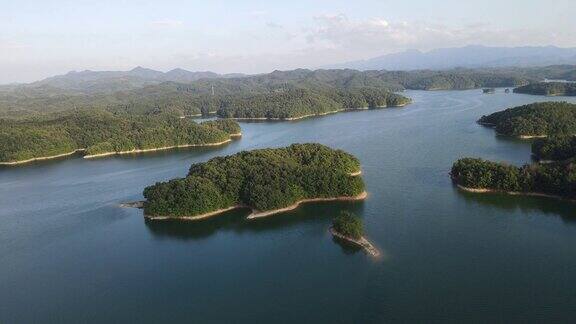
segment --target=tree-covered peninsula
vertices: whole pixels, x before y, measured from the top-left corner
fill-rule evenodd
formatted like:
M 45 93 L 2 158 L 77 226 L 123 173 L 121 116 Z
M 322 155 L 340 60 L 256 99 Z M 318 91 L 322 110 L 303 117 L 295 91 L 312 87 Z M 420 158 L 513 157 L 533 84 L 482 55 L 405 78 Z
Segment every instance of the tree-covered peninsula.
M 234 208 L 245 207 L 253 209 L 251 218 L 268 215 L 277 212 L 296 208 L 300 202 L 307 201 L 334 200 L 353 200 L 365 198 L 364 184 L 362 178 L 356 174 L 360 169 L 359 161 L 353 156 L 341 150 L 335 150 L 319 144 L 294 144 L 288 147 L 272 149 L 263 149 L 240 152 L 230 156 L 213 158 L 207 162 L 192 165 L 186 177 L 152 185 L 144 189 L 144 212 L 147 218 L 154 219 L 176 218 L 181 219 L 200 219 Z
M 410 99 L 400 95 L 392 93 L 384 89 L 370 88 L 360 88 L 362 89 L 347 90 L 317 91 L 302 89 L 292 89 L 285 91 L 279 91 L 263 94 L 257 94 L 241 96 L 229 96 L 222 99 L 217 115 L 222 118 L 273 119 L 296 119 L 316 115 L 320 115 L 347 110 L 364 109 L 371 109 L 387 107 L 396 107 L 403 106 L 409 103 Z
M 478 122 L 484 125 L 495 127 L 496 131 L 500 134 L 525 138 L 534 137 L 543 137 L 553 135 L 572 135 L 576 134 L 576 104 L 564 102 L 543 102 L 541 103 L 534 103 L 504 110 L 480 118 Z
M 534 83 L 515 88 L 513 91 L 516 93 L 529 94 L 535 95 L 556 96 L 576 96 L 576 83 L 572 82 L 540 82 L 538 83 Z
M 524 165 L 520 167 L 474 158 L 463 158 L 453 164 L 451 174 L 453 181 L 464 190 L 479 192 L 496 192 L 519 193 L 534 195 L 553 196 L 568 198 L 572 199 L 576 198 L 576 165 L 573 159 L 557 162 L 543 164 L 537 163 Z
M 576 136 L 553 136 L 536 140 L 532 144 L 532 153 L 535 158 L 539 160 L 550 161 L 560 161 L 576 157 Z
M 86 157 L 120 153 L 164 149 L 175 147 L 188 146 L 217 145 L 229 141 L 231 135 L 239 133 L 240 128 L 235 121 L 227 120 L 210 121 L 205 124 L 198 124 L 193 121 L 166 114 L 139 116 L 119 115 L 104 111 L 83 111 L 70 112 L 49 117 L 38 117 L 21 120 L 12 120 L 0 119 L 0 164 L 12 164 L 70 154 L 77 151 L 83 151 Z

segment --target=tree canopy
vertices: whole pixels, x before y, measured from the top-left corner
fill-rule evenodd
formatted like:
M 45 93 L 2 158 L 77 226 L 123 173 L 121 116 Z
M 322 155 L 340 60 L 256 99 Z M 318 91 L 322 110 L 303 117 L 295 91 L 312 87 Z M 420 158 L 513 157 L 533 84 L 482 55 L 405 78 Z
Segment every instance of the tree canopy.
M 238 133 L 239 129 L 238 125 L 235 121 L 227 120 L 214 121 L 207 124 L 198 124 L 189 119 L 182 119 L 168 114 L 139 116 L 119 115 L 104 111 L 95 111 L 74 111 L 49 117 L 39 117 L 20 120 L 0 120 L 0 162 L 11 162 L 68 153 L 72 151 L 84 149 L 88 155 L 96 154 L 194 144 L 201 145 L 221 142 L 230 138 L 230 132 Z
M 337 217 L 333 219 L 332 225 L 334 230 L 342 235 L 356 239 L 360 239 L 363 234 L 363 224 L 361 219 L 357 216 L 352 213 L 346 211 L 342 211 Z
M 576 104 L 564 102 L 544 102 L 540 103 L 534 103 L 504 110 L 480 118 L 479 123 L 495 126 L 497 132 L 501 134 L 513 136 L 536 136 L 559 135 L 571 135 L 576 134 Z
M 576 96 L 576 83 L 562 82 L 540 82 L 538 83 L 534 83 L 522 86 L 514 89 L 515 94 L 516 93 L 531 94 L 536 95 L 559 96 Z
M 259 211 L 266 211 L 290 206 L 300 200 L 315 198 L 355 197 L 364 191 L 364 184 L 361 177 L 350 175 L 360 169 L 359 161 L 353 156 L 341 150 L 335 150 L 319 144 L 294 144 L 288 147 L 282 148 L 245 151 L 229 156 L 214 158 L 204 163 L 192 164 L 187 177 L 158 183 L 144 189 L 145 205 L 145 214 L 151 216 L 194 216 L 236 206 L 246 206 Z
M 475 158 L 464 158 L 455 162 L 451 171 L 451 175 L 454 182 L 464 187 L 479 189 L 489 189 L 498 191 L 511 192 L 539 193 L 548 194 L 572 198 L 576 198 L 576 165 L 572 159 L 559 162 L 541 164 L 539 163 L 529 164 L 519 167 L 484 160 Z

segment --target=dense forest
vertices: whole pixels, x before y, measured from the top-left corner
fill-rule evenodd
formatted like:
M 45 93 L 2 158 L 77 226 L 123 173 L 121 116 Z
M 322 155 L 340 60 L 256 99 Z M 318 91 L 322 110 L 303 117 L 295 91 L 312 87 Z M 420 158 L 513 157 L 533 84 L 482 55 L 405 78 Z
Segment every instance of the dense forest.
M 332 226 L 335 231 L 347 237 L 350 237 L 356 239 L 360 239 L 364 233 L 362 220 L 357 216 L 352 213 L 346 211 L 342 211 L 337 217 L 333 219 Z
M 473 158 L 463 158 L 454 163 L 451 172 L 451 177 L 455 183 L 467 188 L 478 189 L 486 189 L 505 192 L 539 193 L 565 197 L 570 198 L 576 198 L 576 166 L 573 159 L 557 162 L 542 164 L 538 163 L 525 165 L 520 167 Z
M 321 96 L 323 102 L 329 106 L 327 98 L 338 101 L 335 93 L 352 91 L 356 97 L 358 91 L 386 91 L 393 92 L 408 89 L 436 90 L 443 89 L 465 89 L 485 87 L 518 86 L 537 82 L 545 78 L 557 78 L 570 79 L 576 76 L 576 67 L 566 65 L 534 68 L 475 69 L 457 69 L 442 71 L 419 70 L 415 71 L 359 71 L 347 69 L 337 70 L 312 70 L 301 69 L 248 76 L 230 75 L 224 76 L 208 73 L 196 73 L 177 70 L 166 73 L 139 68 L 126 72 L 78 72 L 46 79 L 32 84 L 0 86 L 0 117 L 21 118 L 34 115 L 78 109 L 97 109 L 134 114 L 154 114 L 165 112 L 180 115 L 204 114 L 230 110 L 230 104 L 236 102 L 241 105 L 252 100 L 258 101 L 262 97 L 269 97 L 273 100 L 284 98 L 295 99 L 281 94 L 306 93 L 311 101 L 316 96 Z M 340 102 L 344 107 L 351 108 L 346 102 Z M 277 105 L 284 107 L 290 104 L 285 102 Z M 298 107 L 290 107 L 294 112 Z M 294 115 L 284 113 L 276 115 Z
M 257 94 L 246 96 L 229 96 L 223 100 L 217 112 L 218 116 L 224 118 L 266 118 L 283 119 L 296 118 L 309 115 L 316 115 L 349 109 L 368 108 L 375 108 L 406 105 L 411 101 L 407 98 L 382 89 L 368 88 L 359 88 L 361 89 L 330 91 L 316 91 L 300 89 L 295 89 L 264 94 Z
M 548 138 L 538 139 L 532 143 L 532 153 L 535 158 L 539 160 L 556 161 L 565 160 L 576 156 L 576 136 L 553 136 Z
M 538 83 L 534 83 L 515 88 L 514 91 L 516 93 L 531 94 L 535 95 L 558 96 L 576 96 L 576 83 L 572 82 L 540 82 Z
M 341 150 L 335 150 L 319 144 L 294 144 L 288 147 L 272 149 L 264 149 L 240 152 L 230 156 L 213 158 L 207 162 L 192 165 L 186 177 L 152 185 L 144 189 L 145 205 L 145 215 L 150 216 L 166 216 L 177 217 L 198 215 L 236 206 L 245 206 L 261 212 L 290 206 L 300 200 L 312 198 L 353 197 L 365 191 L 362 177 L 349 175 L 360 169 L 359 161 L 353 156 Z
M 558 135 L 572 135 L 576 134 L 576 104 L 564 102 L 545 102 L 530 104 L 508 109 L 485 116 L 482 116 L 478 122 L 482 124 L 495 127 L 497 132 L 500 134 L 512 136 L 535 136 Z
M 106 111 L 74 111 L 53 117 L 37 117 L 20 120 L 12 120 L 0 119 L 0 162 L 12 162 L 67 153 L 78 150 L 84 150 L 87 155 L 183 145 L 206 144 L 217 143 L 228 140 L 231 133 L 239 133 L 239 127 L 236 122 L 229 120 L 212 121 L 205 124 L 198 124 L 188 119 L 183 119 L 170 115 L 163 114 L 159 115 L 138 116 L 116 115 Z

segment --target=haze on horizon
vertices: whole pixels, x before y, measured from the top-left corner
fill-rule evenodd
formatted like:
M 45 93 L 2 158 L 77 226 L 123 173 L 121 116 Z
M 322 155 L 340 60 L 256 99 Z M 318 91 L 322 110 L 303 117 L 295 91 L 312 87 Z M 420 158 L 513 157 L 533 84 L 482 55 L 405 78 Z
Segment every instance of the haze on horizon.
M 8 0 L 0 5 L 0 84 L 15 82 L 29 82 L 74 70 L 127 70 L 139 65 L 164 71 L 178 67 L 193 71 L 213 71 L 219 73 L 261 73 L 279 69 L 313 68 L 371 57 L 411 49 L 427 50 L 443 47 L 457 47 L 470 45 L 505 46 L 543 46 L 576 47 L 576 21 L 572 17 L 575 7 L 573 0 L 542 1 L 538 0 L 486 1 L 477 2 L 457 1 L 392 1 L 362 0 L 353 2 L 340 0 L 294 1 L 287 2 L 219 0 L 210 2 L 169 0 L 163 1 L 78 0 L 74 1 Z

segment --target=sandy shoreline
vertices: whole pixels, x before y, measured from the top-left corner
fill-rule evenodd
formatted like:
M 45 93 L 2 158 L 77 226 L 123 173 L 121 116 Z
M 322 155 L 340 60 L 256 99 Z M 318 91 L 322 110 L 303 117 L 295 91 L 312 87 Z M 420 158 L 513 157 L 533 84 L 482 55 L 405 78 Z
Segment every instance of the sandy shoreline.
M 134 149 L 129 151 L 111 152 L 107 152 L 98 154 L 86 155 L 82 158 L 88 159 L 108 156 L 115 155 L 130 154 L 150 152 L 156 151 L 167 150 L 176 148 L 197 147 L 206 147 L 223 145 L 232 141 L 231 137 L 232 138 L 241 137 L 243 133 L 237 133 L 233 134 L 230 134 L 230 138 L 224 141 L 219 142 L 215 143 L 199 144 L 189 144 L 170 146 L 157 148 L 145 149 Z M 77 153 L 86 151 L 86 149 L 78 149 L 73 151 L 61 154 L 51 156 L 47 156 L 34 158 L 18 161 L 4 162 L 0 162 L 0 166 L 3 165 L 15 165 L 28 163 L 36 161 L 48 160 L 63 157 L 69 156 Z
M 354 244 L 359 246 L 366 252 L 373 257 L 379 257 L 381 254 L 379 250 L 370 242 L 363 236 L 359 239 L 355 239 L 351 237 L 346 236 L 338 232 L 332 227 L 331 226 L 330 231 L 330 232 L 333 236 L 343 240 Z
M 50 156 L 48 156 L 33 158 L 25 160 L 16 161 L 10 162 L 0 162 L 0 165 L 15 165 L 28 163 L 36 161 L 47 160 L 68 156 L 81 152 L 85 151 L 85 149 L 78 149 L 73 151 L 61 154 Z
M 316 202 L 339 201 L 353 201 L 362 200 L 366 199 L 367 195 L 369 194 L 365 191 L 360 194 L 356 196 L 346 196 L 326 198 L 318 198 L 304 199 L 297 202 L 289 206 L 283 208 L 267 211 L 260 212 L 255 210 L 249 215 L 248 215 L 247 219 L 254 219 L 261 218 L 284 212 L 293 210 L 299 207 L 300 204 L 310 202 Z
M 360 171 L 353 172 L 348 175 L 352 176 L 357 176 L 362 175 L 362 170 L 358 170 Z
M 520 195 L 529 196 L 542 197 L 551 198 L 569 201 L 576 202 L 576 200 L 560 196 L 542 193 L 534 192 L 527 192 L 505 191 L 492 189 L 482 188 L 471 188 L 467 187 L 457 184 L 457 187 L 461 190 L 468 192 L 479 193 L 500 193 L 512 195 Z
M 549 136 L 545 135 L 520 135 L 516 137 L 518 137 L 518 138 L 522 139 L 526 139 L 541 138 L 545 138 Z
M 200 144 L 189 144 L 170 146 L 157 148 L 145 149 L 134 149 L 129 151 L 111 152 L 107 152 L 98 154 L 88 155 L 84 156 L 83 158 L 87 159 L 115 155 L 129 154 L 149 152 L 157 151 L 166 150 L 177 148 L 196 147 L 219 146 L 227 143 L 231 141 L 231 138 L 221 142 L 214 143 Z
M 368 195 L 366 191 L 357 196 L 347 196 L 328 198 L 314 198 L 301 200 L 287 207 L 268 211 L 260 212 L 253 210 L 251 214 L 247 216 L 247 219 L 252 219 L 266 217 L 275 214 L 296 209 L 300 204 L 310 202 L 339 201 L 351 201 L 364 200 Z M 242 205 L 235 205 L 229 207 L 198 215 L 190 216 L 160 216 L 144 215 L 145 218 L 151 220 L 179 220 L 194 221 L 209 218 L 234 209 L 249 208 L 248 206 Z M 141 208 L 135 203 L 124 203 L 119 206 L 121 207 L 130 208 Z
M 521 139 L 528 139 L 541 138 L 545 138 L 549 136 L 547 135 L 510 135 L 499 133 L 497 132 L 496 134 L 500 136 L 504 136 L 516 138 Z M 496 124 L 483 122 L 477 121 L 477 123 L 483 126 L 494 128 L 496 127 Z
M 397 105 L 387 106 L 379 106 L 370 108 L 370 107 L 349 108 L 336 110 L 315 114 L 309 114 L 296 117 L 278 118 L 274 117 L 270 118 L 264 117 L 231 117 L 231 119 L 238 120 L 245 120 L 249 121 L 252 120 L 256 121 L 257 120 L 280 121 L 293 121 L 311 117 L 323 116 L 336 113 L 350 111 L 354 111 L 376 109 L 389 108 L 400 107 L 404 107 L 410 103 Z
M 245 207 L 241 205 L 236 205 L 230 207 L 221 209 L 206 213 L 198 215 L 192 216 L 156 216 L 144 215 L 145 218 L 151 220 L 177 220 L 194 221 L 204 219 L 223 213 L 231 210 Z

